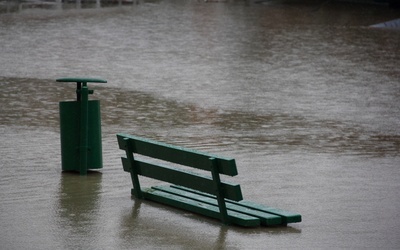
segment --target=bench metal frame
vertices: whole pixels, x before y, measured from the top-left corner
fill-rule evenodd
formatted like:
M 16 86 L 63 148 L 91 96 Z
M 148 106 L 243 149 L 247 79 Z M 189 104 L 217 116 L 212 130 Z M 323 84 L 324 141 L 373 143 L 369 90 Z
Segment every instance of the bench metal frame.
M 250 202 L 243 200 L 240 184 L 234 184 L 221 180 L 220 175 L 234 176 L 238 174 L 235 160 L 231 158 L 225 158 L 210 154 L 139 137 L 126 134 L 117 134 L 119 148 L 125 150 L 126 156 L 121 158 L 124 171 L 130 173 L 133 185 L 131 192 L 136 198 L 151 200 L 221 220 L 225 224 L 234 224 L 249 227 L 261 225 L 283 225 L 301 221 L 300 215 Z M 140 187 L 139 175 L 174 184 L 170 186 L 158 186 L 144 189 Z M 177 164 L 211 172 L 211 176 L 201 174 L 176 167 Z M 147 157 L 147 159 L 134 158 L 136 154 Z M 163 161 L 153 161 L 152 158 Z

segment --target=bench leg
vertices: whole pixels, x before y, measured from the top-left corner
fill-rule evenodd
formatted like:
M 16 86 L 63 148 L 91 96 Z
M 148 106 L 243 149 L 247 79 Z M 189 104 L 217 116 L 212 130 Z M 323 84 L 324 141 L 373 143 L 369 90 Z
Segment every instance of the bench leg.
M 219 209 L 221 216 L 221 221 L 225 224 L 230 224 L 229 218 L 228 217 L 227 210 L 225 202 L 224 195 L 220 179 L 217 160 L 214 158 L 210 158 L 211 163 L 211 167 L 212 177 L 214 181 L 215 185 L 216 193 Z
M 135 162 L 134 157 L 132 152 L 133 152 L 131 143 L 130 143 L 128 138 L 124 138 L 126 144 L 125 145 L 125 149 L 127 158 L 131 167 L 131 171 L 130 172 L 133 185 L 132 194 L 133 195 L 137 198 L 142 199 L 143 197 L 139 181 L 137 170 L 135 167 Z

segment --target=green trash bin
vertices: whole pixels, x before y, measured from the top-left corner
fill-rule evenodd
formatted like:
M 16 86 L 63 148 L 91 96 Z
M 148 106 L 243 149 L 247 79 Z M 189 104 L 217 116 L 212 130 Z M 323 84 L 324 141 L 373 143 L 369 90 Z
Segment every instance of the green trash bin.
M 77 97 L 77 101 L 63 101 L 59 103 L 60 121 L 61 156 L 63 171 L 78 171 L 82 175 L 86 175 L 88 169 L 100 169 L 103 167 L 102 154 L 101 120 L 100 105 L 100 100 L 88 100 L 88 95 L 93 93 L 93 90 L 89 90 L 87 86 L 87 82 L 98 83 L 106 83 L 107 81 L 101 79 L 83 78 L 62 78 L 55 80 L 58 82 L 76 82 L 77 90 L 76 88 Z

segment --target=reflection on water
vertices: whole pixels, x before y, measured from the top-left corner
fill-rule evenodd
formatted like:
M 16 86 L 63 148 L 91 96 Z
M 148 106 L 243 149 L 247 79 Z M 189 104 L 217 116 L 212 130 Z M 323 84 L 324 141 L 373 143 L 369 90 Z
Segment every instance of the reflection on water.
M 193 237 L 197 232 L 182 225 L 172 224 L 158 217 L 151 217 L 151 215 L 147 215 L 143 216 L 143 206 L 163 210 L 163 206 L 160 206 L 156 203 L 134 199 L 134 205 L 131 214 L 127 214 L 120 218 L 121 222 L 121 226 L 120 237 L 124 242 L 135 241 L 144 246 L 147 245 L 146 241 L 150 238 L 154 243 L 162 248 L 168 247 L 171 248 L 184 248 L 189 247 L 197 249 L 203 248 L 210 249 L 220 249 L 215 246 L 225 246 L 225 236 L 227 232 L 226 228 L 224 226 L 220 226 L 217 222 L 204 217 L 194 216 L 192 214 L 185 211 L 172 209 L 172 217 L 184 216 L 188 220 L 193 220 L 205 225 L 206 223 L 210 223 L 217 228 L 220 227 L 219 235 L 205 239 L 201 237 Z M 160 213 L 165 214 L 162 210 Z
M 193 214 L 179 209 L 172 208 L 168 216 L 175 217 L 183 217 L 188 221 L 192 221 L 198 223 L 212 231 L 212 235 L 205 237 L 195 237 L 199 232 L 194 228 L 189 227 L 185 224 L 182 225 L 172 224 L 167 220 L 161 219 L 166 211 L 163 211 L 164 206 L 148 201 L 143 201 L 132 197 L 134 203 L 131 213 L 126 213 L 120 219 L 120 227 L 119 236 L 122 240 L 121 246 L 128 246 L 130 241 L 136 241 L 140 245 L 146 246 L 149 238 L 158 246 L 164 248 L 185 248 L 190 247 L 196 249 L 241 249 L 237 246 L 233 245 L 227 240 L 228 234 L 233 234 L 237 233 L 245 235 L 260 235 L 264 234 L 273 235 L 282 235 L 297 234 L 302 233 L 300 229 L 290 227 L 262 228 L 252 229 L 251 227 L 244 230 L 237 228 L 221 225 L 218 221 L 205 217 Z M 143 212 L 150 209 L 159 210 L 160 216 L 155 217 L 150 213 Z
M 66 172 L 61 175 L 58 200 L 59 204 L 57 207 L 55 217 L 57 217 L 58 226 L 58 233 L 63 235 L 59 238 L 62 243 L 64 249 L 79 248 L 89 248 L 92 246 L 91 242 L 95 240 L 98 235 L 98 226 L 96 223 L 102 215 L 99 210 L 100 206 L 100 202 L 102 174 L 99 172 L 93 172 L 89 171 L 87 176 L 80 176 L 75 173 L 70 173 Z M 79 241 L 79 243 L 72 239 L 83 236 L 86 238 L 92 238 L 88 241 Z
M 136 4 L 96 8 L 95 2 L 77 8 L 74 2 L 55 9 L 35 8 L 0 15 L 0 201 L 0 242 L 5 249 L 54 249 L 77 248 L 123 249 L 144 248 L 191 248 L 262 249 L 266 246 L 282 249 L 297 247 L 303 249 L 334 248 L 381 248 L 396 249 L 399 244 L 399 232 L 400 138 L 399 31 L 374 29 L 370 25 L 398 18 L 400 11 L 382 6 L 370 6 L 314 1 L 292 4 L 278 0 L 257 4 L 234 1 L 215 3 L 200 1 L 168 1 L 150 0 Z M 130 198 L 131 181 L 129 175 L 123 172 L 115 134 L 121 131 L 235 158 L 238 165 L 239 176 L 235 177 L 241 185 L 245 198 L 263 204 L 302 213 L 304 221 L 290 227 L 246 229 L 221 226 L 217 221 L 153 203 Z M 76 76 L 97 77 L 108 80 L 108 84 L 88 84 L 95 92 L 89 98 L 101 100 L 104 168 L 98 173 L 84 177 L 61 172 L 58 101 L 75 100 L 75 84 L 57 83 L 55 78 Z M 144 179 L 143 185 L 152 182 Z

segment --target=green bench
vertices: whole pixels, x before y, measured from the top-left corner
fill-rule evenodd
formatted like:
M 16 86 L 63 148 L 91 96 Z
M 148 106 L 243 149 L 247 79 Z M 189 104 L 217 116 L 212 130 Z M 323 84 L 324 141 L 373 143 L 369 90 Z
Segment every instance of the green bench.
M 233 224 L 246 227 L 284 225 L 301 221 L 301 215 L 243 200 L 240 184 L 234 184 L 220 180 L 220 174 L 231 176 L 237 175 L 237 170 L 235 160 L 230 158 L 225 158 L 181 147 L 171 145 L 127 134 L 117 134 L 119 148 L 126 151 L 126 157 L 122 157 L 122 163 L 124 171 L 129 172 L 133 183 L 132 193 L 136 198 L 150 200 L 221 220 L 224 224 Z M 173 185 L 161 186 L 154 186 L 150 188 L 140 188 L 139 175 L 170 183 Z M 179 165 L 212 172 L 208 176 L 185 169 Z

